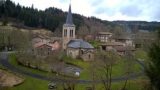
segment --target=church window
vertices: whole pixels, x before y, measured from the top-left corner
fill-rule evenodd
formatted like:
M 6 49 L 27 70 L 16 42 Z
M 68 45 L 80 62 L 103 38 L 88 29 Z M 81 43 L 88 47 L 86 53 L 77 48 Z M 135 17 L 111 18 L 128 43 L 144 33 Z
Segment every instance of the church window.
M 64 29 L 64 36 L 67 36 L 67 29 Z
M 73 30 L 70 30 L 70 37 L 73 37 Z
M 70 30 L 70 37 L 72 37 L 72 30 Z

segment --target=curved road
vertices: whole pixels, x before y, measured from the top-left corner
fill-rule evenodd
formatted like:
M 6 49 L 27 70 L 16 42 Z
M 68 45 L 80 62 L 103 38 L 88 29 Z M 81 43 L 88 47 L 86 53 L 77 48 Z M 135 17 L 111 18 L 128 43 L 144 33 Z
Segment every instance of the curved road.
M 87 83 L 92 83 L 93 81 L 91 80 L 68 80 L 57 78 L 51 77 L 47 77 L 39 74 L 35 74 L 27 71 L 25 71 L 16 67 L 9 63 L 8 54 L 6 51 L 5 53 L 1 53 L 1 54 L 0 58 L 1 56 L 0 62 L 3 66 L 9 70 L 12 70 L 10 71 L 25 75 L 30 76 L 34 78 L 45 80 L 49 81 L 53 81 L 59 83 L 69 82 L 80 83 L 84 83 L 82 84 Z M 130 80 L 138 78 L 140 76 L 144 75 L 144 74 L 143 72 L 139 72 L 139 73 L 134 74 L 136 73 L 134 73 L 127 76 L 128 77 L 124 76 L 120 77 L 112 78 L 112 82 L 126 81 L 124 80 L 128 79 Z M 100 83 L 103 81 L 101 80 L 97 80 L 93 82 L 96 83 Z M 143 67 L 142 64 L 141 66 Z M 107 81 L 106 79 L 105 81 Z

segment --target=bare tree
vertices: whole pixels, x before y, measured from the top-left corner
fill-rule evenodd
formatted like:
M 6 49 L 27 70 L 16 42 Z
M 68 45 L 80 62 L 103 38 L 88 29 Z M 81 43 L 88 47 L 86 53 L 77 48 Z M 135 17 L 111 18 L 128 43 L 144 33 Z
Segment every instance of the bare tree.
M 98 79 L 97 76 L 96 72 L 98 65 L 97 66 L 97 61 L 95 60 L 92 62 L 90 62 L 90 66 L 89 68 L 90 74 L 91 79 L 92 77 L 92 84 L 91 82 L 92 86 L 91 89 L 94 90 L 96 90 L 96 80 Z
M 64 82 L 62 84 L 63 90 L 75 90 L 76 86 L 76 81 L 75 83 L 76 78 L 72 77 L 73 78 L 66 77 L 61 78 L 66 82 Z
M 100 64 L 100 66 L 101 66 L 104 73 L 105 74 L 101 76 L 101 77 L 105 90 L 111 90 L 112 82 L 112 68 L 115 63 L 116 63 L 117 57 L 115 57 L 115 53 L 112 51 L 107 52 L 103 51 L 102 51 L 98 52 L 98 54 L 96 55 L 96 59 L 99 60 Z
M 128 46 L 126 53 L 125 51 L 125 57 L 124 55 L 125 60 L 125 64 L 124 69 L 126 77 L 126 79 L 124 85 L 121 90 L 126 90 L 126 88 L 128 81 L 128 77 L 133 71 L 133 67 L 134 69 L 133 64 L 134 66 L 133 60 L 134 58 L 131 51 L 130 50 Z

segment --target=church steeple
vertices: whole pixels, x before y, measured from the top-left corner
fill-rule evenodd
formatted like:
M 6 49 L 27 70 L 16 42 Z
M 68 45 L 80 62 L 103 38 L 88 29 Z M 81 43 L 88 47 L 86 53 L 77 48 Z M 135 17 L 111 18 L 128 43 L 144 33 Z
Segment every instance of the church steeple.
M 71 9 L 71 5 L 70 3 L 68 13 L 66 21 L 66 24 L 73 25 L 72 14 Z
M 69 9 L 67 17 L 66 22 L 63 26 L 62 37 L 62 42 L 63 46 L 62 46 L 64 50 L 67 48 L 67 45 L 70 40 L 75 39 L 75 25 L 73 23 L 72 18 L 71 7 L 71 3 L 69 6 Z

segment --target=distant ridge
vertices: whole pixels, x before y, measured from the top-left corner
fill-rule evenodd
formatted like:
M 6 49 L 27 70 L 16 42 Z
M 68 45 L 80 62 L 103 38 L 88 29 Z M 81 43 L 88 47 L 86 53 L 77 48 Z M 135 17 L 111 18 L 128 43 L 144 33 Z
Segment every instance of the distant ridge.
M 48 8 L 45 10 L 44 11 L 35 9 L 32 5 L 32 7 L 25 7 L 18 4 L 17 5 L 11 1 L 10 0 L 6 0 L 3 4 L 1 0 L 0 3 L 0 15 L 1 21 L 6 22 L 12 21 L 11 18 L 15 20 L 13 21 L 18 21 L 18 23 L 14 25 L 16 25 L 19 27 L 24 27 L 39 28 L 43 28 L 48 29 L 53 32 L 56 32 L 56 35 L 61 35 L 62 27 L 62 25 L 67 21 L 65 21 L 67 14 L 67 13 L 59 9 L 52 7 Z M 80 34 L 84 34 L 82 30 L 83 30 L 87 33 L 85 34 L 95 34 L 99 31 L 108 31 L 113 32 L 117 30 L 117 26 L 120 29 L 124 29 L 124 27 L 131 30 L 129 31 L 131 31 L 135 29 L 135 27 L 138 29 L 148 30 L 150 31 L 154 30 L 158 27 L 160 27 L 160 23 L 159 22 L 155 22 L 137 21 L 116 21 L 110 22 L 112 21 L 103 20 L 93 17 L 86 17 L 79 14 L 73 14 L 73 21 L 76 26 L 77 33 Z

